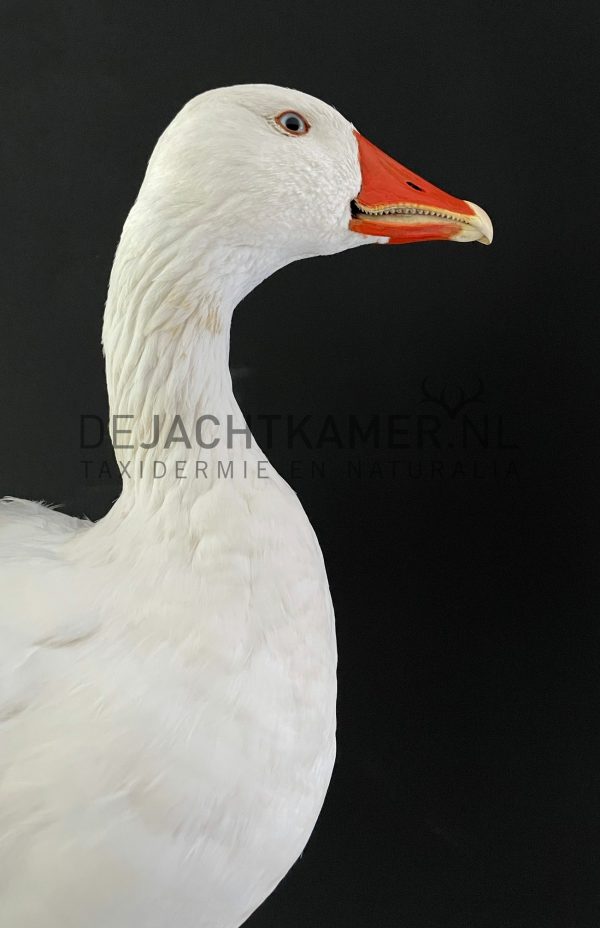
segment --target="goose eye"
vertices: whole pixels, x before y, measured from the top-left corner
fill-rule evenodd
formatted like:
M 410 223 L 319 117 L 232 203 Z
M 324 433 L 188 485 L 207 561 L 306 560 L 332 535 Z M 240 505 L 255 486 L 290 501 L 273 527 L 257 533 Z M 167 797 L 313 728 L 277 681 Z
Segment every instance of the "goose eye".
M 293 111 L 285 111 L 276 117 L 276 123 L 289 134 L 294 135 L 302 135 L 307 133 L 310 127 L 308 121 L 298 113 Z

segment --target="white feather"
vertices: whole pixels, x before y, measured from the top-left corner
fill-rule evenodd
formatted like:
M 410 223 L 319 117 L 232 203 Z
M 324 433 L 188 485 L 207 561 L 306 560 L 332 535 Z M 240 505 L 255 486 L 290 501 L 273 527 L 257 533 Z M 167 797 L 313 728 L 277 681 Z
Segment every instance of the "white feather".
M 329 781 L 335 753 L 336 650 L 332 606 L 318 542 L 295 495 L 267 464 L 259 475 L 263 453 L 240 432 L 227 449 L 222 441 L 216 449 L 147 448 L 155 415 L 164 422 L 178 414 L 187 425 L 206 413 L 244 429 L 228 370 L 229 325 L 235 304 L 267 275 L 296 258 L 339 251 L 367 240 L 348 231 L 349 205 L 361 183 L 352 125 L 319 100 L 284 88 L 250 85 L 209 92 L 188 103 L 159 141 L 138 198 L 126 222 L 112 272 L 103 331 L 111 414 L 129 417 L 128 449 L 117 449 L 117 458 L 132 461 L 122 497 L 97 525 L 73 519 L 37 503 L 6 499 L 0 510 L 0 924 L 20 928 L 235 928 L 262 902 L 300 854 L 316 821 Z M 303 112 L 313 127 L 306 138 L 287 138 L 272 122 L 286 108 Z M 158 459 L 168 466 L 166 477 L 154 480 L 148 473 Z M 232 478 L 217 477 L 217 460 L 236 467 Z M 207 460 L 208 477 L 193 478 L 195 459 Z M 187 479 L 174 476 L 177 459 L 189 466 Z

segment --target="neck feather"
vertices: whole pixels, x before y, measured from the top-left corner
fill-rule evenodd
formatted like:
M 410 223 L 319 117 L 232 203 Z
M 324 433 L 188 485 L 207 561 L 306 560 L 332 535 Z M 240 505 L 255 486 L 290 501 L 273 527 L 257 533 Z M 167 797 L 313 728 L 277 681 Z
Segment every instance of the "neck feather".
M 103 336 L 110 410 L 110 428 L 118 459 L 131 460 L 131 483 L 139 483 L 139 465 L 159 461 L 189 460 L 209 455 L 230 458 L 247 450 L 245 423 L 233 394 L 228 362 L 231 318 L 237 302 L 269 273 L 251 248 L 228 249 L 214 244 L 200 217 L 187 216 L 187 226 L 182 229 L 181 218 L 159 210 L 148 211 L 138 200 L 127 219 L 112 270 L 104 321 Z M 197 445 L 196 423 L 201 418 L 203 447 Z M 167 448 L 165 444 L 173 427 L 173 440 Z M 228 428 L 234 433 L 233 441 L 227 441 Z M 214 448 L 208 448 L 216 436 L 220 440 Z M 184 434 L 191 440 L 191 449 L 182 438 Z M 124 492 L 129 484 L 124 478 Z

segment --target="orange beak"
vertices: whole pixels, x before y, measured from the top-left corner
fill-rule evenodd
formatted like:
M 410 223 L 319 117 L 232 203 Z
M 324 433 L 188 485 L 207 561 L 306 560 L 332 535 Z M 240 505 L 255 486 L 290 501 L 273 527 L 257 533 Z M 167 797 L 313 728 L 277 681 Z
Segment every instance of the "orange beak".
M 471 202 L 454 197 L 441 190 L 397 162 L 355 131 L 357 142 L 362 181 L 360 192 L 352 204 L 352 216 L 349 227 L 352 231 L 366 235 L 388 238 L 388 243 L 395 244 L 433 240 L 476 241 L 490 245 L 493 235 L 492 223 L 485 211 Z

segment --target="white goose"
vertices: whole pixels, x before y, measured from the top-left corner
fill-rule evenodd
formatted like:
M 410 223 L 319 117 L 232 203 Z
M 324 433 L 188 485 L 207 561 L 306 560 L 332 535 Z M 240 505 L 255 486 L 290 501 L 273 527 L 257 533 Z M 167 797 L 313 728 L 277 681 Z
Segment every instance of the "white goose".
M 229 328 L 234 306 L 265 277 L 293 260 L 365 244 L 440 239 L 491 241 L 492 225 L 482 209 L 437 190 L 368 143 L 336 110 L 309 95 L 269 85 L 245 85 L 206 92 L 186 105 L 160 138 L 123 231 L 111 274 L 103 334 L 111 412 L 120 427 L 118 458 L 131 460 L 120 500 L 96 525 L 68 517 L 35 503 L 6 498 L 0 509 L 0 925 L 17 928 L 235 928 L 267 897 L 304 848 L 324 800 L 335 754 L 336 642 L 328 582 L 317 540 L 295 495 L 248 439 L 228 373 Z M 188 433 L 199 419 L 203 449 L 178 442 L 151 448 L 155 423 L 171 423 L 177 415 Z M 151 472 L 158 458 L 167 465 L 164 477 Z M 196 477 L 196 459 L 208 462 Z

